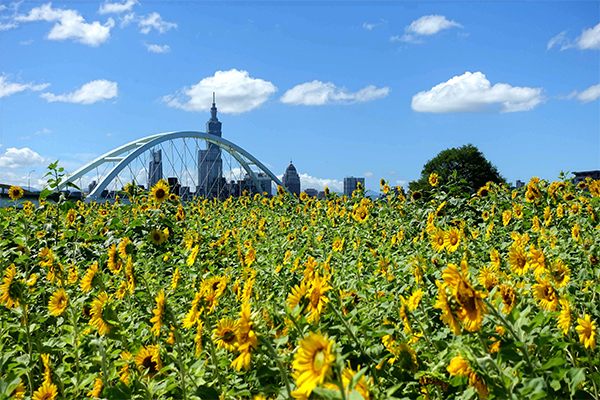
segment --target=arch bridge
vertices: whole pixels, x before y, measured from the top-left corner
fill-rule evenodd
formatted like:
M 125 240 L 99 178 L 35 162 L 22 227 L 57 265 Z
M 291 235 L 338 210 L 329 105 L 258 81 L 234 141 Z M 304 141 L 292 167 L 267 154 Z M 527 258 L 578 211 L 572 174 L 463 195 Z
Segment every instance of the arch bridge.
M 114 197 L 128 183 L 132 182 L 148 190 L 161 179 L 169 182 L 172 191 L 179 195 L 183 200 L 189 200 L 195 197 L 214 198 L 225 198 L 231 196 L 238 196 L 245 190 L 251 193 L 272 193 L 272 184 L 284 186 L 279 179 L 263 164 L 255 157 L 239 146 L 219 136 L 210 133 L 194 131 L 178 131 L 152 135 L 131 142 L 106 153 L 66 177 L 59 188 L 64 190 L 67 182 L 72 182 L 85 190 L 84 186 L 88 186 L 89 192 L 86 197 L 86 201 L 104 201 Z

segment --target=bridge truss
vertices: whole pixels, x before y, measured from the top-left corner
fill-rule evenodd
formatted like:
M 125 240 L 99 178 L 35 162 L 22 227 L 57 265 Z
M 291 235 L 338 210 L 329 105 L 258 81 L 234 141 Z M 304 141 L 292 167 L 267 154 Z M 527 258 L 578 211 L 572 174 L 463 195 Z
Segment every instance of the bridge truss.
M 250 193 L 272 193 L 272 184 L 284 186 L 279 179 L 261 162 L 239 146 L 223 138 L 203 132 L 189 131 L 179 131 L 153 135 L 131 142 L 106 153 L 69 175 L 61 185 L 63 190 L 67 182 L 72 182 L 84 190 L 91 188 L 86 197 L 86 201 L 107 201 L 114 198 L 128 183 L 133 183 L 148 190 L 160 179 L 168 181 L 172 190 L 184 200 L 189 200 L 194 197 L 215 198 L 226 198 L 230 196 L 239 196 L 245 189 Z

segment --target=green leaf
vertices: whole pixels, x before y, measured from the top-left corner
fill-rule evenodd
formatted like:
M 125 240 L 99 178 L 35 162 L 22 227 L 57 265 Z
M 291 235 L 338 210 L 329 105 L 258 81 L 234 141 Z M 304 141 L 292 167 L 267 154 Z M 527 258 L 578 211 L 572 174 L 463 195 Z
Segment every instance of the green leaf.
M 209 400 L 216 399 L 220 398 L 220 397 L 218 393 L 214 388 L 206 386 L 199 386 L 196 391 L 195 394 L 203 400 Z
M 313 391 L 316 395 L 324 399 L 325 400 L 341 400 L 342 398 L 341 392 L 340 390 L 328 389 L 320 387 L 316 387 Z
M 567 374 L 567 376 L 569 379 L 571 383 L 570 388 L 571 386 L 571 395 L 575 394 L 576 391 L 578 386 L 581 382 L 585 380 L 585 370 L 582 368 L 571 368 Z
M 360 379 L 366 372 L 368 368 L 369 367 L 363 367 L 362 369 L 355 374 L 354 375 L 351 379 L 346 389 L 348 391 L 346 392 L 351 392 L 356 386 L 358 383 Z
M 54 192 L 50 191 L 52 190 L 46 188 L 42 190 L 39 196 L 39 199 L 45 199 Z

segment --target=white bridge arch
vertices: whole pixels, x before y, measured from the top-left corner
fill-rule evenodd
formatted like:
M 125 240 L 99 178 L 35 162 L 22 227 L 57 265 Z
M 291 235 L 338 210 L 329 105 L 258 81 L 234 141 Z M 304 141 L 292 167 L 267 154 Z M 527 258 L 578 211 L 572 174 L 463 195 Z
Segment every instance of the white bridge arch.
M 86 197 L 86 202 L 100 200 L 102 193 L 115 178 L 135 159 L 163 142 L 187 138 L 200 139 L 217 146 L 231 155 L 245 171 L 250 178 L 257 192 L 261 193 L 261 181 L 265 178 L 259 178 L 252 168 L 254 166 L 267 175 L 272 182 L 285 188 L 279 179 L 263 164 L 257 159 L 239 146 L 221 137 L 204 132 L 192 131 L 177 131 L 157 134 L 133 141 L 106 153 L 80 168 L 72 174 L 68 175 L 59 188 L 64 190 L 67 182 L 75 183 L 83 177 L 98 167 L 107 163 L 116 163 L 107 175 L 103 176 L 92 190 Z

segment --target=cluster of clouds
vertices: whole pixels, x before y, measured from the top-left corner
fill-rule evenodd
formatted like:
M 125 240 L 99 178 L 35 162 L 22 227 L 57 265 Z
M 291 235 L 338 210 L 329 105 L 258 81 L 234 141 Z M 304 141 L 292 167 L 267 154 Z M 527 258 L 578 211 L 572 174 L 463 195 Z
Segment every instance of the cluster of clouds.
M 572 40 L 567 37 L 567 30 L 561 32 L 557 35 L 549 40 L 547 44 L 547 50 L 549 50 L 556 45 L 556 46 L 560 46 L 560 51 L 572 48 L 576 48 L 582 50 L 588 50 L 593 49 L 600 50 L 600 23 L 594 27 L 587 29 L 583 29 L 581 35 L 576 38 L 577 39 Z
M 453 27 L 464 28 L 461 24 L 452 20 L 448 20 L 444 15 L 428 15 L 420 18 L 405 27 L 405 32 L 402 36 L 398 35 L 390 37 L 390 41 L 398 41 L 410 43 L 421 43 L 424 37 L 431 36 L 436 34 L 443 30 L 453 28 Z
M 213 92 L 218 93 L 220 105 L 219 110 L 224 113 L 237 114 L 253 110 L 259 107 L 269 99 L 278 89 L 273 83 L 262 79 L 251 77 L 248 72 L 243 70 L 232 69 L 228 71 L 217 71 L 213 76 L 202 79 L 199 83 L 181 89 L 174 94 L 166 95 L 161 100 L 169 106 L 182 109 L 186 111 L 209 111 Z M 279 100 L 280 102 L 293 105 L 305 105 L 310 106 L 336 104 L 344 105 L 370 101 L 386 97 L 390 91 L 389 87 L 379 88 L 369 85 L 355 92 L 351 92 L 330 82 L 326 83 L 317 80 L 310 82 L 304 83 L 287 90 Z
M 97 102 L 114 98 L 118 96 L 118 87 L 117 83 L 103 79 L 99 79 L 87 83 L 69 93 L 57 95 L 49 92 L 41 92 L 39 96 L 49 102 L 62 102 L 84 104 L 92 104 Z M 43 91 L 51 85 L 47 83 L 42 84 L 24 83 L 10 82 L 6 76 L 2 75 L 0 78 L 0 98 L 6 97 L 20 92 L 29 91 Z
M 99 21 L 88 22 L 77 10 L 52 7 L 52 3 L 48 3 L 32 9 L 26 14 L 18 14 L 18 7 L 23 2 L 13 2 L 10 6 L 0 5 L 0 11 L 12 10 L 13 14 L 0 20 L 0 31 L 14 29 L 24 23 L 35 22 L 54 22 L 53 26 L 46 36 L 47 40 L 71 40 L 89 46 L 96 47 L 107 42 L 111 36 L 111 31 L 116 25 L 115 19 L 109 16 L 104 24 Z M 102 15 L 112 14 L 119 18 L 121 28 L 133 23 L 137 24 L 138 29 L 141 34 L 148 35 L 153 29 L 161 34 L 178 27 L 176 23 L 164 21 L 161 15 L 156 12 L 145 15 L 138 15 L 131 10 L 140 3 L 135 0 L 127 0 L 123 2 L 112 3 L 107 1 L 100 5 L 98 13 Z M 170 50 L 169 45 L 160 45 L 143 43 L 149 51 L 156 53 L 164 53 Z
M 29 148 L 26 147 L 21 149 L 13 148 L 8 148 L 4 154 L 0 154 L 0 168 L 15 169 L 43 164 L 48 161 L 48 160 Z

